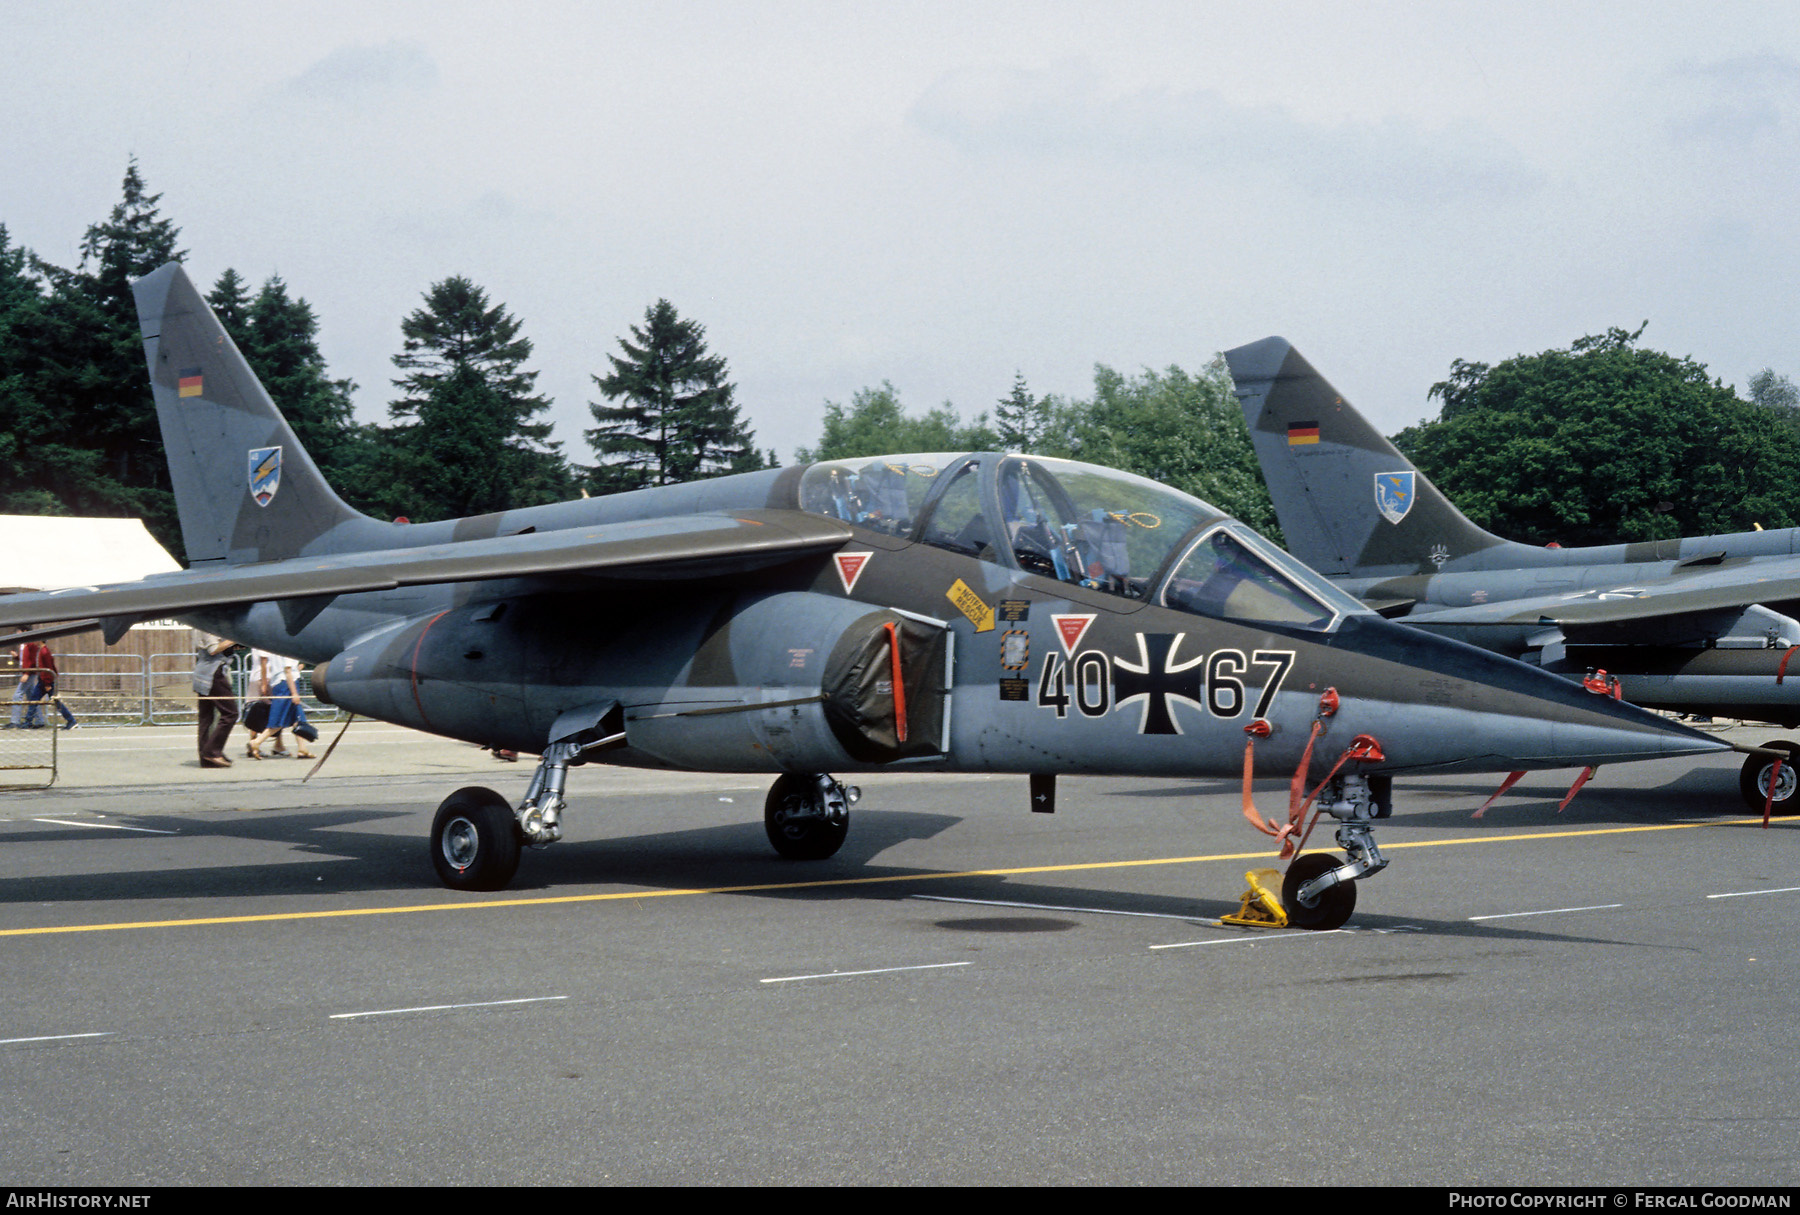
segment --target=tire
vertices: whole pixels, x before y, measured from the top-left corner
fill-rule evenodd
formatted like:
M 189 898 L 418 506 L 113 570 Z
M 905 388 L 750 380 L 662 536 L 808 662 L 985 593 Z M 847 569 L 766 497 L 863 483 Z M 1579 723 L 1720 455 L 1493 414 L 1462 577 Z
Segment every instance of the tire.
M 1775 740 L 1761 744 L 1766 748 L 1782 750 L 1793 758 L 1783 761 L 1776 795 L 1770 808 L 1772 816 L 1790 815 L 1800 812 L 1800 745 L 1786 740 Z M 1767 794 L 1768 775 L 1774 764 L 1773 758 L 1758 755 L 1747 756 L 1740 774 L 1740 792 L 1749 810 L 1756 815 L 1762 815 Z
M 765 800 L 765 830 L 771 845 L 781 857 L 791 860 L 821 860 L 833 856 L 841 847 L 847 835 L 848 821 L 833 823 L 820 818 L 792 816 L 809 809 L 816 794 L 817 776 L 788 773 L 781 776 L 773 784 Z
M 1291 926 L 1311 930 L 1329 930 L 1339 928 L 1350 918 L 1356 903 L 1356 883 L 1343 881 L 1322 893 L 1310 907 L 1301 904 L 1297 897 L 1298 890 L 1306 883 L 1341 866 L 1344 862 L 1329 853 L 1311 853 L 1300 857 L 1291 864 L 1282 882 L 1282 901 Z
M 504 889 L 516 873 L 520 856 L 520 839 L 516 820 L 508 802 L 498 792 L 482 787 L 466 787 L 451 794 L 439 807 L 432 826 L 430 848 L 433 864 L 443 885 L 455 890 L 490 891 Z

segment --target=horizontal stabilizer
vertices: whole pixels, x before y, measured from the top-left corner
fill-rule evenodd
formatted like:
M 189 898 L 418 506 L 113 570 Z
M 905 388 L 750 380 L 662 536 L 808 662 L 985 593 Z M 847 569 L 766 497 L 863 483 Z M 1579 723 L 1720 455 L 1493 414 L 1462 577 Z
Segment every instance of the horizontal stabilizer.
M 1599 589 L 1545 595 L 1413 613 L 1407 622 L 1427 629 L 1437 625 L 1480 626 L 1513 626 L 1536 623 L 1572 627 L 1643 621 L 1745 608 L 1756 604 L 1779 604 L 1800 600 L 1800 557 L 1760 560 L 1749 566 L 1711 567 Z

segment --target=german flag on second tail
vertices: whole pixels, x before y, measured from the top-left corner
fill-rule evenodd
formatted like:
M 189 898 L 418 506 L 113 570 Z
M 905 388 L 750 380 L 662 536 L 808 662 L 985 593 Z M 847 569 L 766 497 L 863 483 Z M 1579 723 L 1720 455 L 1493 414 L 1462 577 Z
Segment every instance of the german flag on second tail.
M 1287 440 L 1289 446 L 1315 444 L 1319 443 L 1319 424 L 1315 421 L 1298 421 L 1288 425 Z
M 183 398 L 203 395 L 203 379 L 202 368 L 198 367 L 180 369 L 178 381 L 178 388 L 179 396 Z

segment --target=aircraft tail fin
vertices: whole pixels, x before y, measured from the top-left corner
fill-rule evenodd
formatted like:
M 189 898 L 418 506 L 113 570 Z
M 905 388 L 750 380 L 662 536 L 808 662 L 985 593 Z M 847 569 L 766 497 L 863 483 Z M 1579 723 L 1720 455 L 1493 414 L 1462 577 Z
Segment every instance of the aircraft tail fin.
M 1225 353 L 1257 455 L 1290 552 L 1322 573 L 1383 577 L 1435 572 L 1459 557 L 1508 542 L 1478 527 L 1458 510 L 1281 337 L 1271 337 Z
M 336 530 L 374 523 L 342 501 L 327 482 L 181 265 L 171 262 L 132 284 L 182 533 L 190 564 L 266 562 L 324 550 L 319 541 Z

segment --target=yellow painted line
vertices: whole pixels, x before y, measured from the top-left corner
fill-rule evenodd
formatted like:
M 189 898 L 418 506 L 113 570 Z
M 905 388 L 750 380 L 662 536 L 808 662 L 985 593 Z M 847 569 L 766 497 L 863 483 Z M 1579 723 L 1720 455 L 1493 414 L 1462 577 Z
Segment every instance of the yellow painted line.
M 946 880 L 984 876 L 1006 876 L 1266 859 L 1275 856 L 1268 849 L 1250 852 L 943 872 L 905 874 L 787 882 L 506 899 L 384 907 L 57 926 L 0 930 L 0 937 L 277 922 L 584 903 L 717 894 L 731 894 Z M 1761 826 L 1761 817 L 1720 821 L 1568 830 L 1453 839 L 1398 842 L 1384 845 L 1385 850 L 1672 831 L 1715 826 Z

